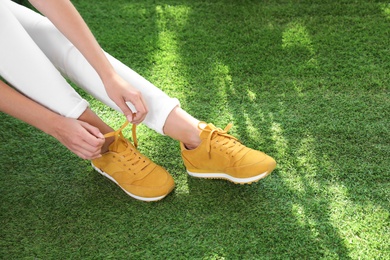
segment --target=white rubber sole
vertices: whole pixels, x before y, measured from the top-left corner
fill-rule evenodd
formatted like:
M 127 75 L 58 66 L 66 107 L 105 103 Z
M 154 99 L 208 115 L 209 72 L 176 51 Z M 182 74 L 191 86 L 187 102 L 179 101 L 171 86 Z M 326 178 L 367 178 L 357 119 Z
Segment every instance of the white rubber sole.
M 198 178 L 213 179 L 223 179 L 228 180 L 237 184 L 250 184 L 259 180 L 266 177 L 269 173 L 268 171 L 258 175 L 248 178 L 236 178 L 224 173 L 198 173 L 192 172 L 187 170 L 187 172 L 190 176 Z
M 109 179 L 116 184 L 128 195 L 135 199 L 147 202 L 158 201 L 167 196 L 165 195 L 157 197 L 141 197 L 133 194 L 129 192 L 124 189 L 118 184 L 114 178 L 113 178 L 108 174 L 102 171 L 99 168 L 95 167 L 91 162 L 92 167 L 98 172 Z

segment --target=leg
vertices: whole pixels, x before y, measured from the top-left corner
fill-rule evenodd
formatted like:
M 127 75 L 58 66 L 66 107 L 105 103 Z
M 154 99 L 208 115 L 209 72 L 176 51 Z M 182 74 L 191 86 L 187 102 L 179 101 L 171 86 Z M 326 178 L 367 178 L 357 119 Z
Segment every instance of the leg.
M 8 25 L 0 27 L 0 33 L 2 41 L 0 43 L 0 75 L 21 92 L 30 98 L 59 114 L 67 117 L 78 118 L 99 128 L 102 133 L 107 133 L 113 130 L 88 108 L 88 103 L 77 94 L 73 88 L 69 85 L 27 33 L 23 27 L 9 9 L 3 3 L 9 4 L 2 0 L 0 3 L 0 23 Z M 28 12 L 23 14 L 25 21 L 29 20 L 32 25 L 37 21 L 34 12 Z M 107 143 L 102 149 L 107 150 Z
M 0 23 L 7 26 L 0 26 L 0 75 L 21 92 L 30 98 L 59 114 L 69 117 L 77 118 L 99 128 L 102 133 L 109 133 L 114 131 L 88 108 L 88 103 L 80 97 L 61 75 L 22 26 L 7 6 L 19 6 L 7 0 L 0 0 Z M 118 184 L 129 195 L 141 200 L 151 201 L 161 199 L 171 192 L 174 187 L 173 178 L 162 168 L 156 165 L 142 155 L 126 139 L 111 135 L 107 137 L 103 150 L 106 160 L 97 160 L 96 165 L 101 166 L 108 163 L 110 168 L 117 172 L 112 176 L 107 176 Z M 23 19 L 30 19 L 28 25 L 37 23 L 35 13 L 23 8 L 18 10 L 26 10 Z
M 109 106 L 119 111 L 121 111 L 107 95 L 100 79 L 94 70 L 88 63 L 81 54 L 46 18 L 21 6 L 11 3 L 10 8 L 29 34 L 50 60 L 60 71 L 85 90 Z M 184 143 L 188 147 L 195 147 L 200 143 L 199 134 L 199 130 L 197 126 L 199 121 L 195 119 L 180 108 L 178 100 L 169 97 L 163 92 L 138 74 L 108 54 L 107 54 L 112 64 L 121 76 L 142 92 L 150 111 L 144 123 L 149 127 L 160 133 L 165 134 Z
M 0 75 L 12 85 L 25 95 L 57 113 L 69 117 L 76 118 L 80 116 L 87 107 L 88 103 L 78 95 L 60 74 L 30 37 L 12 13 L 5 4 L 9 1 L 0 0 L 0 24 L 5 25 L 0 27 Z
M 201 141 L 199 136 L 200 130 L 198 127 L 199 121 L 190 115 L 185 111 L 179 107 L 175 107 L 169 115 L 164 126 L 163 130 L 166 135 L 171 137 L 176 140 L 178 140 L 184 144 L 188 149 L 194 149 L 200 145 Z
M 248 148 L 240 144 L 237 139 L 227 134 L 228 128 L 224 130 L 217 128 L 211 124 L 200 123 L 178 107 L 178 101 L 171 98 L 126 66 L 111 56 L 107 54 L 108 58 L 120 75 L 131 84 L 142 92 L 150 111 L 145 121 L 146 125 L 160 133 L 164 133 L 182 142 L 182 156 L 188 172 L 194 176 L 208 178 L 223 178 L 240 183 L 248 183 L 259 180 L 267 175 L 274 169 L 276 164 L 274 160 L 263 153 Z M 50 59 L 59 69 L 71 79 L 93 95 L 115 109 L 119 110 L 107 96 L 101 81 L 93 69 L 82 56 L 55 28 L 48 20 L 42 18 L 39 22 L 29 30 L 31 36 Z
M 59 71 L 93 96 L 117 111 L 121 112 L 115 103 L 109 98 L 101 81 L 98 75 L 93 68 L 86 60 L 80 52 L 62 35 L 48 19 L 22 6 L 9 2 L 9 7 L 34 41 L 50 60 Z M 163 129 L 166 119 L 173 108 L 179 105 L 179 100 L 169 97 L 163 92 L 141 76 L 119 61 L 106 53 L 108 58 L 120 76 L 130 83 L 133 86 L 140 90 L 147 103 L 150 112 L 148 114 L 144 122 L 149 127 L 163 134 Z

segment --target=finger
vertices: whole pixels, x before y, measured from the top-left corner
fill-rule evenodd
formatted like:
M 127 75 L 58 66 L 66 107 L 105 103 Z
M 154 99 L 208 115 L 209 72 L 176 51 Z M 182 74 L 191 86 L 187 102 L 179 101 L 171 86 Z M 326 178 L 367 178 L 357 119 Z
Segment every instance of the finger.
M 130 111 L 126 113 L 125 111 L 124 114 L 125 116 L 129 122 L 134 123 L 134 121 L 133 120 L 137 111 L 133 104 L 131 102 L 127 101 L 125 103 L 127 107 Z
M 99 129 L 85 122 L 81 122 L 82 125 L 85 131 L 81 133 L 81 139 L 83 140 L 82 147 L 90 153 L 94 153 L 94 154 L 98 153 L 100 154 L 101 147 L 103 146 L 105 142 L 105 138 L 103 134 L 101 133 Z
M 85 142 L 80 145 L 73 147 L 73 152 L 81 158 L 84 159 L 90 159 L 88 160 L 95 159 L 101 157 L 101 154 L 100 149 L 97 149 L 94 147 Z
M 105 143 L 105 139 L 103 138 L 97 138 L 91 134 L 85 129 L 81 133 L 80 137 L 77 142 L 73 142 L 69 145 L 67 147 L 74 153 L 78 156 L 83 159 L 92 159 L 99 158 L 101 153 L 101 149 L 104 143 Z
M 131 97 L 133 98 L 129 101 L 131 102 L 126 102 L 127 106 L 134 112 L 137 114 L 134 117 L 133 114 L 125 114 L 129 121 L 133 123 L 141 123 L 144 119 L 146 117 L 147 109 L 146 103 L 143 98 L 142 95 L 136 95 Z
M 132 116 L 132 123 L 137 124 L 141 123 L 145 118 L 147 114 L 148 110 L 145 102 L 142 96 L 138 96 L 140 97 L 134 101 L 134 106 L 136 109 L 136 114 L 135 112 Z
M 81 121 L 81 123 L 84 128 L 85 129 L 91 134 L 95 137 L 100 139 L 104 139 L 104 136 L 97 127 L 90 125 L 90 124 L 83 121 Z
M 123 113 L 129 122 L 134 123 L 133 120 L 133 114 L 138 111 L 137 110 L 135 106 L 131 103 L 133 101 L 129 101 L 121 100 L 120 102 L 116 102 L 116 103 Z
M 147 104 L 144 99 L 142 95 L 140 98 L 140 100 L 143 106 L 144 110 L 142 114 L 139 114 L 137 111 L 137 115 L 136 113 L 134 120 L 136 121 L 139 121 L 140 124 L 145 118 L 148 112 L 148 108 L 146 104 Z

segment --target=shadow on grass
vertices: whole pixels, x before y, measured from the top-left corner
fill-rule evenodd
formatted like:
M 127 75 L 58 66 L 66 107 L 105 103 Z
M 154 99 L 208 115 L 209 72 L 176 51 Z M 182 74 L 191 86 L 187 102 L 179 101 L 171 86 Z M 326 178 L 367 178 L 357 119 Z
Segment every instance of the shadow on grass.
M 249 146 L 261 149 L 276 157 L 279 167 L 276 173 L 280 178 L 277 188 L 283 194 L 275 193 L 289 206 L 281 208 L 274 204 L 281 215 L 286 215 L 289 220 L 287 225 L 279 218 L 272 224 L 281 226 L 279 236 L 289 243 L 276 247 L 280 256 L 287 247 L 291 257 L 297 257 L 302 254 L 301 249 L 311 256 L 327 256 L 349 258 L 351 248 L 346 245 L 348 239 L 344 229 L 346 223 L 338 223 L 343 214 L 351 215 L 351 208 L 362 209 L 360 204 L 364 204 L 374 211 L 378 209 L 388 213 L 388 200 L 379 194 L 386 194 L 386 185 L 380 183 L 386 162 L 380 161 L 380 154 L 371 165 L 356 163 L 359 158 L 343 160 L 336 155 L 355 156 L 360 148 L 371 142 L 360 139 L 370 127 L 352 134 L 349 129 L 359 128 L 358 122 L 370 118 L 377 124 L 381 140 L 386 141 L 385 121 L 375 114 L 386 114 L 388 107 L 379 100 L 364 100 L 365 91 L 383 93 L 387 79 L 379 74 L 367 78 L 367 83 L 359 84 L 363 89 L 357 93 L 354 79 L 363 71 L 383 62 L 361 46 L 378 44 L 385 35 L 377 35 L 372 39 L 358 27 L 376 28 L 371 20 L 365 25 L 360 24 L 353 30 L 349 27 L 338 33 L 339 40 L 330 43 L 318 42 L 328 49 L 321 50 L 315 43 L 306 24 L 313 25 L 316 19 L 311 17 L 291 21 L 288 13 L 299 12 L 297 7 L 291 9 L 282 6 L 276 11 L 279 23 L 271 22 L 272 18 L 264 16 L 259 24 L 257 17 L 267 13 L 262 5 L 253 3 L 250 7 L 223 1 L 218 3 L 208 3 L 206 13 L 195 4 L 162 5 L 160 19 L 164 20 L 161 30 L 175 40 L 176 48 L 168 51 L 176 51 L 174 64 L 187 70 L 184 77 L 188 85 L 184 89 L 185 108 L 199 118 L 212 121 L 220 125 L 227 120 L 232 120 L 237 127 L 236 134 Z M 363 10 L 360 5 L 338 6 L 338 9 L 347 7 L 348 13 L 335 19 L 347 23 L 350 17 Z M 338 45 L 342 49 L 348 49 L 350 42 L 341 39 L 361 39 L 354 43 L 350 53 L 343 51 L 332 53 L 330 60 L 328 51 Z M 344 142 L 352 136 L 357 140 L 355 145 L 346 145 L 338 149 L 327 151 L 336 141 Z M 175 8 L 185 11 L 181 17 L 186 23 L 176 24 Z M 376 195 L 365 194 L 364 190 L 371 189 L 371 179 L 381 188 L 375 188 Z M 347 64 L 337 63 L 337 55 L 349 56 Z M 264 241 L 274 241 L 265 235 L 257 238 L 260 245 L 268 244 Z M 345 205 L 345 211 L 334 213 L 339 203 Z M 318 13 L 319 18 L 329 15 L 330 9 Z M 339 131 L 339 136 L 328 136 L 332 131 Z M 368 58 L 363 64 L 358 55 Z M 340 121 L 334 118 L 335 114 L 344 118 Z M 369 153 L 365 151 L 364 158 L 372 158 Z M 380 112 L 366 109 L 375 106 Z M 294 243 L 298 240 L 301 247 L 295 248 Z M 310 10 L 321 11 L 321 5 Z M 383 147 L 377 150 L 382 155 L 385 151 Z M 190 194 L 195 188 L 189 183 Z M 296 234 L 294 238 L 287 236 L 292 232 Z M 201 188 L 203 192 L 205 183 L 201 182 Z M 349 206 L 347 201 L 351 201 L 355 206 Z M 373 141 L 378 142 L 375 137 L 370 137 Z M 383 232 L 383 226 L 377 230 Z
M 122 10 L 121 16 L 111 20 L 112 26 L 122 28 L 117 32 L 108 32 L 106 27 L 101 27 L 103 39 L 118 37 L 118 41 L 108 41 L 105 48 L 131 67 L 174 96 L 180 97 L 184 108 L 197 117 L 223 127 L 229 121 L 235 122 L 233 132 L 248 146 L 262 150 L 275 157 L 279 164 L 274 173 L 258 183 L 242 186 L 218 180 L 203 180 L 187 177 L 180 159 L 177 143 L 153 134 L 151 143 L 142 142 L 140 149 L 172 173 L 178 185 L 175 191 L 159 203 L 138 202 L 128 197 L 115 185 L 92 170 L 88 163 L 67 155 L 65 149 L 50 141 L 51 152 L 42 152 L 46 147 L 46 138 L 8 117 L 2 117 L 2 126 L 15 130 L 17 134 L 2 134 L 2 157 L 1 172 L 10 172 L 10 177 L 2 176 L 1 255 L 35 256 L 40 257 L 65 255 L 70 258 L 127 257 L 147 259 L 196 259 L 303 258 L 350 258 L 350 253 L 342 226 L 334 224 L 345 220 L 336 210 L 342 211 L 351 201 L 377 204 L 389 210 L 386 198 L 381 197 L 382 191 L 373 196 L 356 186 L 362 186 L 369 190 L 376 190 L 365 181 L 373 181 L 380 186 L 376 168 L 351 167 L 360 158 L 344 159 L 357 153 L 365 144 L 358 138 L 367 128 L 355 131 L 358 125 L 353 121 L 372 120 L 375 124 L 379 119 L 371 109 L 365 118 L 360 117 L 362 110 L 372 105 L 378 107 L 380 102 L 364 100 L 364 91 L 351 97 L 354 89 L 344 83 L 342 90 L 335 86 L 343 81 L 318 81 L 319 66 L 333 78 L 350 72 L 345 65 L 333 70 L 331 62 L 326 61 L 328 53 L 322 53 L 310 36 L 310 27 L 303 21 L 291 21 L 288 14 L 296 12 L 299 7 L 281 6 L 270 12 L 265 5 L 252 3 L 242 6 L 231 1 L 207 2 L 172 1 L 159 5 L 135 1 L 133 6 L 124 1 L 115 2 L 114 8 L 105 14 L 110 17 Z M 146 29 L 131 37 L 139 52 L 130 56 L 127 44 L 128 34 L 137 32 L 134 26 L 140 24 Z M 38 138 L 28 153 L 22 147 L 29 137 Z M 355 105 L 352 110 L 345 110 L 349 106 L 336 107 L 342 102 Z M 340 145 L 355 140 L 357 149 Z M 3 156 L 6 152 L 5 147 L 14 147 L 10 157 Z M 360 179 L 365 170 L 374 171 L 371 176 Z M 161 75 L 166 69 L 166 78 L 156 78 L 153 74 Z M 185 86 L 183 92 L 176 92 L 175 86 Z M 379 116 L 384 114 L 386 106 L 381 106 Z M 351 128 L 339 127 L 341 120 Z M 364 150 L 363 156 L 367 160 L 371 155 Z M 137 17 L 130 23 L 123 23 L 131 17 Z M 15 187 L 5 186 L 9 180 Z M 170 75 L 179 81 L 170 82 Z M 57 171 L 70 173 L 58 175 Z M 345 32 L 345 38 L 353 37 Z M 177 22 L 184 17 L 185 23 Z M 385 139 L 372 140 L 377 143 Z M 373 157 L 380 164 L 380 158 Z
M 218 188 L 214 198 L 218 202 L 212 209 L 207 211 L 210 216 L 220 216 L 220 222 L 232 228 L 210 227 L 215 233 L 220 233 L 223 238 L 218 244 L 225 250 L 226 258 L 233 258 L 247 252 L 244 258 L 255 255 L 265 257 L 290 257 L 294 258 L 305 257 L 335 257 L 348 258 L 348 251 L 338 229 L 334 227 L 331 218 L 329 200 L 316 190 L 302 177 L 300 192 L 289 186 L 292 176 L 303 173 L 297 170 L 299 161 L 290 159 L 297 156 L 294 147 L 285 135 L 281 118 L 288 116 L 289 112 L 278 96 L 282 98 L 279 76 L 268 72 L 273 69 L 284 72 L 282 67 L 286 59 L 280 45 L 283 26 L 270 24 L 267 15 L 260 20 L 256 17 L 269 13 L 262 4 L 249 4 L 244 7 L 236 3 L 225 1 L 215 4 L 208 4 L 207 13 L 197 11 L 196 5 L 191 6 L 186 23 L 187 27 L 171 27 L 172 32 L 178 32 L 180 59 L 188 69 L 186 76 L 188 82 L 195 82 L 194 86 L 186 88 L 185 96 L 189 110 L 199 116 L 220 123 L 224 120 L 231 119 L 237 127 L 236 133 L 249 146 L 260 149 L 276 157 L 280 167 L 264 183 L 256 184 L 251 187 L 235 187 L 217 182 L 224 187 Z M 189 187 L 191 196 L 201 196 L 208 189 L 215 189 L 216 183 L 207 185 L 202 180 L 199 184 L 191 180 Z M 196 83 L 200 75 L 204 79 L 212 79 L 203 86 Z M 238 241 L 235 248 L 230 244 L 236 237 Z M 311 53 L 302 52 L 298 50 L 299 54 L 310 57 Z M 314 185 L 324 186 L 323 181 L 319 180 Z M 209 196 L 203 195 L 204 201 L 210 200 Z M 300 99 L 297 95 L 287 101 Z M 199 57 L 199 66 L 193 62 Z M 294 142 L 303 142 L 299 136 Z M 168 17 L 167 21 L 172 21 L 175 17 Z M 212 207 L 205 202 L 206 209 Z M 202 69 L 203 73 L 193 73 Z M 293 161 L 293 165 L 284 165 Z M 272 68 L 264 68 L 265 64 Z M 278 11 L 288 11 L 282 8 Z M 309 175 L 311 169 L 307 169 Z
M 280 102 L 272 98 L 281 89 L 276 86 L 265 86 L 261 78 L 251 73 L 265 73 L 269 68 L 264 69 L 262 64 L 271 64 L 278 68 L 284 61 L 282 56 L 271 56 L 280 50 L 270 48 L 280 34 L 265 22 L 253 28 L 256 37 L 252 38 L 239 32 L 244 26 L 236 27 L 234 23 L 252 23 L 246 19 L 252 15 L 250 8 L 241 9 L 238 4 L 235 13 L 228 13 L 233 9 L 225 8 L 223 3 L 209 4 L 205 19 L 201 20 L 196 11 L 196 4 L 176 5 L 172 4 L 158 6 L 159 13 L 157 17 L 163 21 L 158 22 L 161 39 L 177 46 L 165 50 L 168 62 L 177 67 L 184 79 L 179 81 L 187 83 L 183 94 L 185 108 L 191 113 L 201 119 L 215 122 L 219 125 L 228 120 L 234 120 L 239 137 L 252 147 L 263 147 L 269 153 L 280 153 L 280 161 L 287 156 L 294 157 L 295 153 L 285 140 L 281 147 L 276 147 L 283 141 L 284 135 L 279 132 L 275 117 L 283 112 Z M 296 195 L 293 189 L 287 185 L 289 169 L 284 169 L 286 181 L 277 172 L 263 183 L 240 187 L 220 181 L 187 180 L 189 196 L 185 196 L 186 206 L 179 209 L 188 212 L 194 218 L 183 218 L 193 228 L 186 228 L 195 232 L 193 246 L 203 248 L 212 255 L 224 256 L 229 258 L 258 256 L 267 257 L 303 257 L 336 256 L 348 259 L 348 251 L 338 231 L 331 222 L 328 201 L 304 182 L 303 195 Z M 185 17 L 185 23 L 178 24 L 175 18 L 179 12 Z M 262 8 L 255 4 L 253 13 Z M 225 39 L 231 39 L 233 34 L 236 42 L 229 42 Z M 183 197 L 179 192 L 175 202 Z M 274 83 L 271 73 L 267 79 Z M 233 21 L 225 17 L 235 17 Z M 176 77 L 175 71 L 169 71 Z M 290 165 L 293 169 L 298 165 Z M 283 169 L 283 160 L 280 164 Z M 322 186 L 320 181 L 316 184 Z M 226 53 L 233 55 L 228 57 Z

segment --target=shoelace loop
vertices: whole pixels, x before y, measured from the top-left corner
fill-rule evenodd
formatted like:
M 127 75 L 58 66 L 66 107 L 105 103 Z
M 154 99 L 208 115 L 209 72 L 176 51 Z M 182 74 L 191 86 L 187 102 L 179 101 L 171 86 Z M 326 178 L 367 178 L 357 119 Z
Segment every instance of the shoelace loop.
M 133 149 L 133 148 L 127 146 L 127 142 L 125 145 L 126 145 L 128 149 L 122 152 L 121 151 L 121 155 L 127 159 L 125 160 L 133 166 L 135 166 L 139 165 L 141 171 L 150 164 L 150 161 L 145 158 L 142 156 L 140 156 L 138 151 Z M 129 121 L 126 121 L 118 130 L 108 133 L 103 136 L 106 138 L 113 137 L 115 138 L 114 142 L 118 142 L 118 139 L 121 138 L 125 139 L 123 135 L 122 131 L 129 123 Z M 134 148 L 138 148 L 138 143 L 136 135 L 136 126 L 134 123 L 132 126 L 132 138 L 134 146 Z
M 103 136 L 106 138 L 111 137 L 115 137 L 115 141 L 117 141 L 118 137 L 123 137 L 122 131 L 129 123 L 129 121 L 126 121 L 118 130 L 108 133 Z M 138 143 L 136 135 L 136 126 L 134 123 L 132 126 L 132 137 L 135 149 L 136 148 L 138 147 Z
M 210 132 L 207 138 L 206 149 L 207 147 L 207 152 L 210 154 L 212 144 L 212 140 L 215 140 L 214 144 L 220 147 L 220 148 L 222 152 L 222 148 L 226 150 L 227 150 L 227 154 L 231 153 L 233 157 L 234 156 L 233 152 L 238 152 L 242 149 L 232 149 L 228 152 L 229 148 L 234 148 L 237 144 L 241 144 L 240 143 L 237 138 L 229 134 L 228 133 L 228 132 L 232 126 L 232 123 L 229 123 L 225 128 L 223 131 L 221 128 L 213 128 Z

